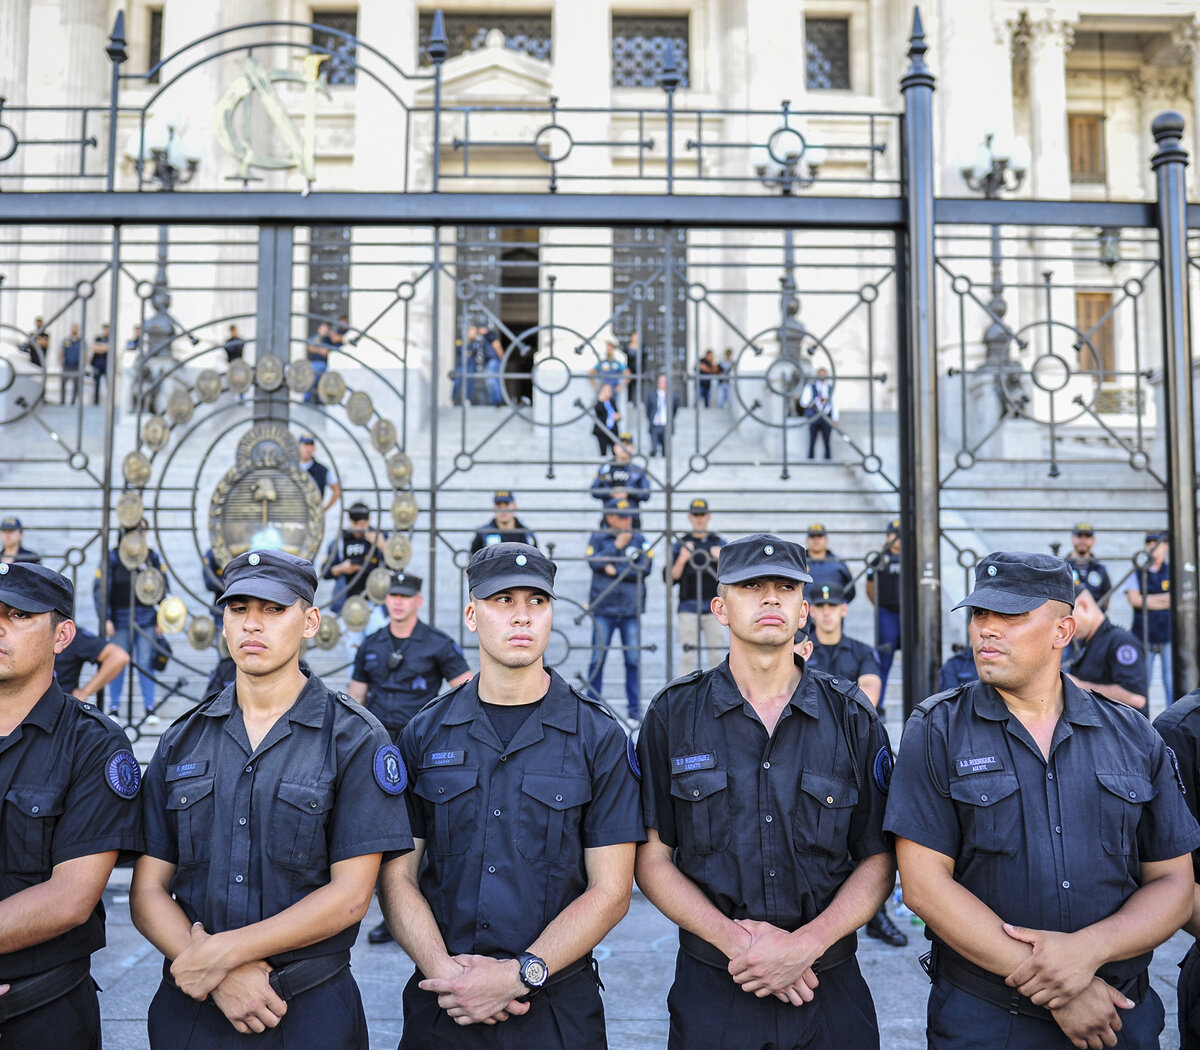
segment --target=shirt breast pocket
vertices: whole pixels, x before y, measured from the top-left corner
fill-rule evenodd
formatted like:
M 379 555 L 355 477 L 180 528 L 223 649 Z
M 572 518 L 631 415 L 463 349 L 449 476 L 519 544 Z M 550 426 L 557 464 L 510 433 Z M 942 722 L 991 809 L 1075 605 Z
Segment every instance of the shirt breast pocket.
M 801 852 L 816 852 L 834 856 L 842 856 L 847 852 L 850 822 L 853 811 L 859 800 L 859 792 L 854 782 L 805 770 L 801 775 L 800 791 L 793 827 L 794 846 Z
M 683 804 L 675 807 L 678 818 L 679 845 L 686 852 L 703 855 L 729 847 L 732 831 L 727 771 L 719 769 L 692 772 L 672 777 L 670 794 Z
M 4 848 L 6 870 L 15 873 L 30 874 L 48 872 L 52 864 L 53 833 L 63 809 L 63 798 L 66 788 L 28 787 L 13 786 L 5 795 Z
M 976 774 L 950 782 L 951 797 L 957 802 L 964 847 L 979 853 L 1014 855 L 1022 839 L 1020 796 L 1015 774 Z
M 213 790 L 215 777 L 210 776 L 177 781 L 169 785 L 170 789 L 166 801 L 166 810 L 174 815 L 180 867 L 209 862 L 211 855 L 211 843 L 213 832 L 214 806 Z
M 1137 851 L 1137 830 L 1142 814 L 1142 807 L 1157 795 L 1153 784 L 1145 775 L 1134 772 L 1096 772 L 1100 787 L 1100 823 L 1102 848 L 1110 855 L 1130 855 Z
M 592 799 L 591 784 L 587 778 L 553 773 L 526 772 L 522 780 L 519 823 L 518 850 L 527 860 L 567 863 L 579 855 L 576 849 L 563 856 L 565 842 L 578 841 L 578 831 L 583 806 Z
M 423 770 L 413 785 L 413 791 L 419 797 L 433 804 L 431 849 L 438 855 L 452 855 L 464 853 L 474 837 L 478 794 L 474 789 L 478 779 L 478 769 L 453 768 Z
M 270 860 L 290 868 L 319 869 L 327 867 L 327 853 L 325 827 L 333 801 L 333 787 L 331 782 L 293 781 L 280 781 L 272 811 L 272 817 L 267 842 L 267 853 Z

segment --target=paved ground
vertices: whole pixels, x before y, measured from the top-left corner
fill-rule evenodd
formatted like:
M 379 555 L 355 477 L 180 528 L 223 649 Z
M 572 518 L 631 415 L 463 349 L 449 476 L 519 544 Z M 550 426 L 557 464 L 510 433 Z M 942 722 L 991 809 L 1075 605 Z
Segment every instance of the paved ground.
M 666 1046 L 667 1028 L 665 997 L 672 978 L 677 941 L 674 927 L 636 891 L 629 913 L 600 946 L 599 955 L 611 1050 L 650 1050 Z M 95 957 L 94 973 L 104 992 L 101 998 L 105 1050 L 145 1050 L 145 1013 L 161 974 L 161 958 L 131 927 L 127 905 L 128 871 L 118 870 L 104 900 L 109 913 L 109 946 Z M 924 1015 L 927 981 L 916 960 L 925 947 L 922 927 L 905 925 L 911 936 L 907 948 L 895 949 L 860 936 L 859 959 L 880 1015 L 883 1050 L 916 1050 L 924 1046 Z M 365 931 L 379 919 L 374 906 L 354 951 L 353 969 L 363 994 L 371 1036 L 371 1050 L 395 1050 L 401 1031 L 400 993 L 412 966 L 397 945 L 370 946 Z M 1177 1048 L 1174 1012 L 1175 963 L 1183 956 L 1189 939 L 1180 934 L 1158 951 L 1152 970 L 1155 986 L 1168 1008 L 1168 1024 L 1160 1045 Z

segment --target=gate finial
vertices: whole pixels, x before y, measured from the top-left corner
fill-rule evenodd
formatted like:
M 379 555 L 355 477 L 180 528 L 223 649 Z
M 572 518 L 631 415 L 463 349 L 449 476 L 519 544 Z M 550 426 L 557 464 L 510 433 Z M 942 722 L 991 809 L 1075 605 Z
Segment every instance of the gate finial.
M 126 61 L 127 57 L 125 31 L 125 16 L 124 11 L 118 11 L 114 23 L 108 46 L 106 48 L 106 53 L 111 61 L 118 65 Z

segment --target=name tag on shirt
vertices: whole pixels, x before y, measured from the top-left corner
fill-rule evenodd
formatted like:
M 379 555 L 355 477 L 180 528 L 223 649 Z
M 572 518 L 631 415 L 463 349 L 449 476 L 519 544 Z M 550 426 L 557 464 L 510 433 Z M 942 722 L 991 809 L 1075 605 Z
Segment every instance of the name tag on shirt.
M 199 761 L 179 763 L 168 767 L 166 773 L 166 780 L 171 781 L 203 775 L 208 770 L 208 760 L 199 760 Z
M 466 752 L 462 749 L 435 751 L 426 753 L 422 760 L 421 769 L 440 767 L 460 765 L 464 764 Z
M 956 769 L 960 776 L 978 773 L 1003 770 L 1003 763 L 994 755 L 973 757 L 956 759 Z
M 699 770 L 712 769 L 716 767 L 715 755 L 711 753 L 702 753 L 698 754 L 673 757 L 671 761 L 672 765 L 671 771 L 673 776 Z

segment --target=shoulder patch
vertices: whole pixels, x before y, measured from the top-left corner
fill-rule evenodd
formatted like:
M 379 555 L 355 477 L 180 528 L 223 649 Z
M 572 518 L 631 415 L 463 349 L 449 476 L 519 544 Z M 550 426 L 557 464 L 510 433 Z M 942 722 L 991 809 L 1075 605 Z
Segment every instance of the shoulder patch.
M 407 785 L 407 773 L 398 748 L 394 744 L 390 743 L 380 747 L 375 754 L 373 762 L 374 777 L 379 787 L 386 793 L 393 796 L 401 794 Z
M 627 759 L 631 770 L 636 779 L 640 782 L 642 778 L 640 766 L 638 759 L 635 741 L 631 735 L 627 739 Z
M 122 749 L 115 752 L 108 760 L 105 767 L 105 780 L 112 791 L 121 798 L 130 799 L 137 795 L 141 782 L 141 770 L 133 753 L 127 749 Z
M 1115 657 L 1118 663 L 1124 666 L 1130 666 L 1138 662 L 1138 652 L 1136 647 L 1131 644 L 1125 644 L 1118 647 L 1115 654 Z
M 889 749 L 886 745 L 880 747 L 875 756 L 872 769 L 874 782 L 876 786 L 882 794 L 888 795 L 893 768 L 893 760 Z

